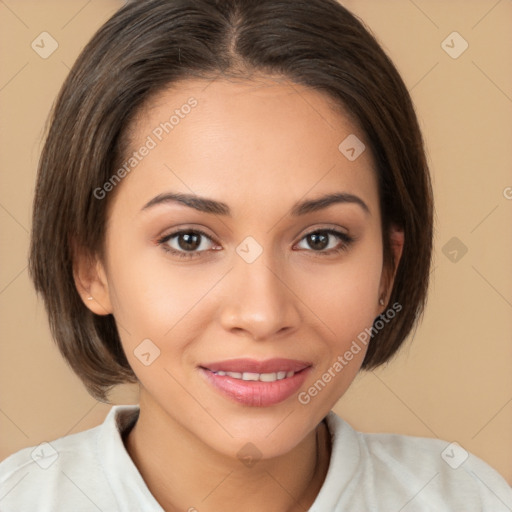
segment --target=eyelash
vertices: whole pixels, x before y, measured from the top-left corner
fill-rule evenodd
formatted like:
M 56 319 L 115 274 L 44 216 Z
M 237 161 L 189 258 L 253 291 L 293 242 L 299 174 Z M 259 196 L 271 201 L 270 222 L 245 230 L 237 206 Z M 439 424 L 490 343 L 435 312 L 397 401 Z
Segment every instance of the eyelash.
M 165 251 L 181 258 L 190 259 L 199 256 L 203 251 L 179 251 L 169 247 L 167 244 L 168 241 L 182 234 L 198 234 L 205 237 L 213 242 L 212 238 L 202 230 L 194 228 L 195 229 L 186 229 L 177 231 L 159 238 L 156 242 Z M 341 246 L 327 250 L 316 251 L 312 250 L 311 251 L 321 256 L 327 256 L 340 253 L 346 251 L 354 240 L 356 239 L 344 233 L 330 228 L 318 229 L 305 234 L 300 241 L 314 234 L 324 233 L 332 235 L 339 239 L 342 243 Z

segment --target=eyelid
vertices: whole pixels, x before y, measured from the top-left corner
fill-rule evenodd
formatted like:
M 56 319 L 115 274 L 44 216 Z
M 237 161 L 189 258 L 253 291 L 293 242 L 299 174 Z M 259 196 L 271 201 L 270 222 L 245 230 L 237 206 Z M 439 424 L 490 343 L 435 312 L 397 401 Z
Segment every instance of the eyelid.
M 212 241 L 216 241 L 214 235 L 209 232 L 207 228 L 196 226 L 192 224 L 190 225 L 181 226 L 164 230 L 158 235 L 151 240 L 155 243 L 165 238 L 169 238 L 175 235 L 185 232 L 192 232 L 199 233 L 212 240 Z
M 349 230 L 346 228 L 342 227 L 338 225 L 328 224 L 324 225 L 323 225 L 312 228 L 304 233 L 301 237 L 300 240 L 306 236 L 310 234 L 315 233 L 319 231 L 335 231 L 347 235 L 345 236 L 349 236 Z

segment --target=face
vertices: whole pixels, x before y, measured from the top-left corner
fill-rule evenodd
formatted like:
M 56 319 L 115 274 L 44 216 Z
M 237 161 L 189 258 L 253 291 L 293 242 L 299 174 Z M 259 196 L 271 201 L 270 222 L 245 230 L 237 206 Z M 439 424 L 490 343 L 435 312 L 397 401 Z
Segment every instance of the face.
M 88 285 L 95 300 L 85 303 L 98 314 L 113 312 L 127 357 L 141 384 L 141 404 L 154 418 L 187 431 L 213 449 L 233 457 L 246 442 L 253 442 L 266 458 L 288 452 L 311 432 L 348 388 L 361 366 L 367 347 L 360 343 L 349 360 L 343 356 L 382 310 L 378 299 L 387 288 L 384 277 L 382 237 L 376 174 L 368 146 L 358 158 L 349 160 L 337 147 L 350 134 L 365 142 L 365 136 L 320 93 L 288 82 L 266 78 L 259 81 L 186 81 L 153 99 L 132 126 L 126 175 L 112 192 L 107 228 L 105 260 L 97 265 L 97 277 Z M 316 202 L 327 195 L 332 199 Z

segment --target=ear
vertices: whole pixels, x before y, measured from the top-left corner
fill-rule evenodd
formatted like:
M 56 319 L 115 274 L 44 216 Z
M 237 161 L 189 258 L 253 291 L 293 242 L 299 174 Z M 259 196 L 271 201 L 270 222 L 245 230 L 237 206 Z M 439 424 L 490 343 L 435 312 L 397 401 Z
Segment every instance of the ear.
M 107 315 L 113 313 L 110 297 L 107 276 L 104 266 L 98 257 L 91 255 L 79 250 L 75 250 L 74 255 L 73 274 L 75 285 L 79 294 L 87 308 L 97 315 Z
M 404 230 L 393 225 L 387 235 L 390 243 L 390 247 L 393 260 L 383 270 L 379 292 L 379 300 L 382 299 L 385 305 L 379 305 L 382 309 L 386 308 L 388 303 L 399 263 L 401 259 L 404 245 Z

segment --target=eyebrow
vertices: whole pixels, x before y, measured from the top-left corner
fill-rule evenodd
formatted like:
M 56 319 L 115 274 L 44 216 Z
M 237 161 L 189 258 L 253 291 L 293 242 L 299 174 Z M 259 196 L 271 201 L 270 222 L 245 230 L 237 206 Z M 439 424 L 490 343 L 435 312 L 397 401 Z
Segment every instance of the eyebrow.
M 228 205 L 222 202 L 192 194 L 172 193 L 164 193 L 155 197 L 143 206 L 142 210 L 144 211 L 157 205 L 173 203 L 179 203 L 204 213 L 227 216 L 231 216 L 231 211 Z M 366 203 L 359 197 L 352 194 L 339 192 L 325 195 L 318 198 L 297 202 L 292 208 L 290 213 L 292 217 L 297 217 L 318 211 L 326 208 L 334 204 L 354 204 L 358 205 L 363 209 L 365 213 L 370 214 L 370 210 Z

